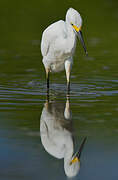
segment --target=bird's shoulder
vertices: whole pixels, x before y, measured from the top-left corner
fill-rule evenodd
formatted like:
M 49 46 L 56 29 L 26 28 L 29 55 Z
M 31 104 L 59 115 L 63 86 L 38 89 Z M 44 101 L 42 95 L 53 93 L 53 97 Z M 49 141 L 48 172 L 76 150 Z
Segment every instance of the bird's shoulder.
M 62 20 L 58 20 L 60 21 L 54 22 L 54 23 L 50 25 L 45 29 L 43 34 L 46 35 L 54 36 L 60 33 L 65 30 L 65 22 Z
M 48 52 L 50 44 L 55 41 L 58 37 L 64 36 L 66 31 L 65 22 L 63 20 L 59 20 L 61 21 L 58 21 L 52 24 L 45 29 L 42 36 L 41 45 L 41 51 L 43 56 L 46 56 Z

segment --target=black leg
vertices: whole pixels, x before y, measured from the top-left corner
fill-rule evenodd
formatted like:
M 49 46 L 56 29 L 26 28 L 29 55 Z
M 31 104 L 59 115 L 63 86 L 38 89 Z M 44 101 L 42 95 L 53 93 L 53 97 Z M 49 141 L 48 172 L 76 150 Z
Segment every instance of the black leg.
M 50 103 L 49 102 L 49 89 L 47 89 L 46 102 Z
M 46 69 L 46 74 L 47 86 L 47 92 L 49 89 L 49 69 Z
M 48 71 L 47 78 L 47 89 L 49 89 L 49 73 Z

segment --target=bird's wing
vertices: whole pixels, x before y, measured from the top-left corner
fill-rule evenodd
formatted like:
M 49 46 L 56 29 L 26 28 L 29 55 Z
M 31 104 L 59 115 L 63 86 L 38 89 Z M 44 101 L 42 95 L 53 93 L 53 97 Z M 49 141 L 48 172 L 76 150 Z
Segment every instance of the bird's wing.
M 61 20 L 57 22 L 52 24 L 44 30 L 42 37 L 41 44 L 41 52 L 43 56 L 46 56 L 48 53 L 51 43 L 58 37 L 62 34 L 64 34 L 65 26 L 65 22 Z
M 49 35 L 47 28 L 43 33 L 41 43 L 41 50 L 42 56 L 46 56 L 48 52 L 50 43 L 48 36 L 48 33 Z

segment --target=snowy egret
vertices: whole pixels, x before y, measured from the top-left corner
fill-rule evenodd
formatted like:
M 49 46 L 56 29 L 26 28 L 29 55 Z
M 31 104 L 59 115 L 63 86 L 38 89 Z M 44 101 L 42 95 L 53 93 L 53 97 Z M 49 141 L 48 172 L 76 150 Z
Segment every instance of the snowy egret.
M 80 158 L 86 138 L 85 137 L 81 144 L 79 149 L 80 150 L 76 152 L 78 153 L 74 153 L 74 145 L 72 131 L 72 121 L 69 102 L 68 98 L 65 106 L 64 108 L 64 104 L 60 103 L 52 102 L 51 103 L 47 101 L 45 104 L 43 109 L 42 112 L 40 120 L 40 131 L 41 141 L 43 146 L 48 153 L 53 156 L 59 159 L 65 158 L 64 159 L 64 168 L 65 174 L 69 177 L 73 177 L 77 175 L 79 171 L 80 167 Z
M 67 88 L 69 91 L 70 87 L 70 75 L 73 62 L 73 55 L 75 50 L 76 44 L 76 36 L 78 36 L 81 42 L 85 52 L 87 54 L 86 46 L 85 45 L 82 34 L 81 30 L 82 26 L 82 19 L 80 15 L 75 9 L 71 8 L 69 8 L 66 14 L 66 18 L 65 21 L 61 20 L 58 21 L 52 24 L 44 30 L 42 37 L 41 46 L 41 50 L 43 58 L 43 63 L 45 68 L 46 74 L 47 84 L 47 88 L 49 88 L 49 72 L 58 72 L 64 70 L 64 66 L 65 67 L 67 82 Z

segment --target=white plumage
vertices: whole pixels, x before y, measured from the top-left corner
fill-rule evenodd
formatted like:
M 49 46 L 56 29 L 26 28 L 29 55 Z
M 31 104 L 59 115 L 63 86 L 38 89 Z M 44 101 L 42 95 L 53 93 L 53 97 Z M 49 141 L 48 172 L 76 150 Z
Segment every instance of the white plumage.
M 46 102 L 42 111 L 41 117 L 40 120 L 40 132 L 42 145 L 43 145 L 45 149 L 48 153 L 56 158 L 60 159 L 64 158 L 64 166 L 65 174 L 69 177 L 71 177 L 76 176 L 80 168 L 80 163 L 79 161 L 75 161 L 77 162 L 71 164 L 72 158 L 73 160 L 74 147 L 72 135 L 72 122 L 70 109 L 69 105 L 69 101 L 67 100 L 65 108 L 65 110 L 63 104 L 50 103 Z
M 64 67 L 66 71 L 67 81 L 68 88 L 69 88 L 70 76 L 73 60 L 73 55 L 75 50 L 76 44 L 76 35 L 78 34 L 82 43 L 85 50 L 86 50 L 84 42 L 82 37 L 81 30 L 82 23 L 82 19 L 80 15 L 77 11 L 72 8 L 71 8 L 67 11 L 66 15 L 66 19 L 65 21 L 61 20 L 52 24 L 44 30 L 42 37 L 41 46 L 41 50 L 43 58 L 43 63 L 46 71 L 47 79 L 47 87 L 49 87 L 49 72 L 58 72 L 64 70 Z

